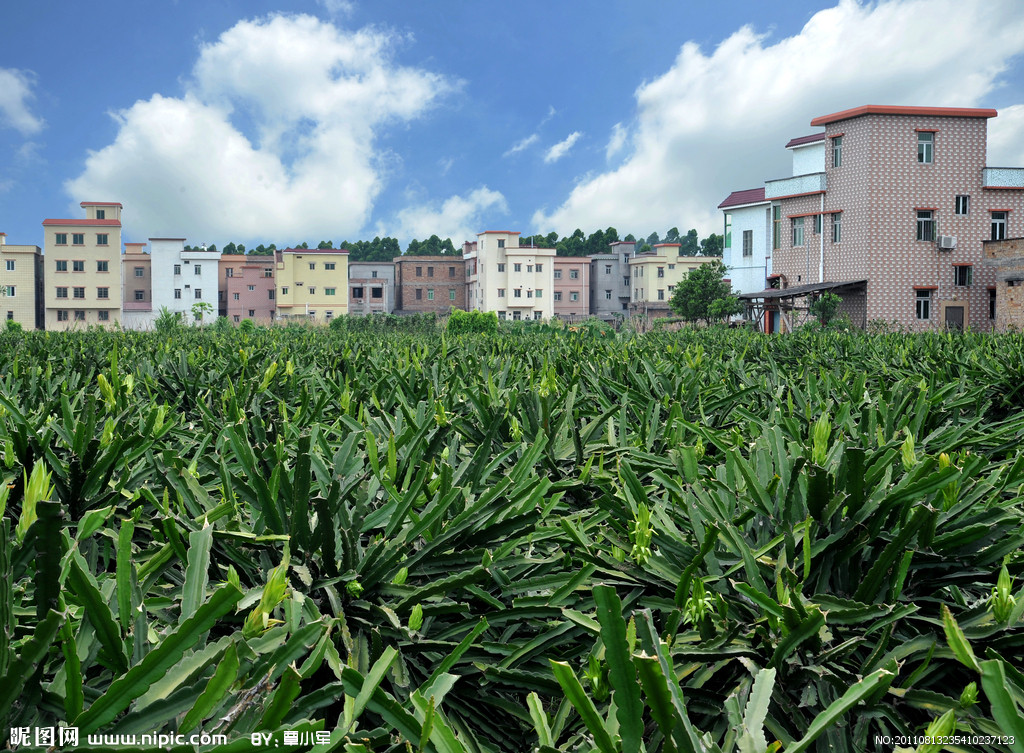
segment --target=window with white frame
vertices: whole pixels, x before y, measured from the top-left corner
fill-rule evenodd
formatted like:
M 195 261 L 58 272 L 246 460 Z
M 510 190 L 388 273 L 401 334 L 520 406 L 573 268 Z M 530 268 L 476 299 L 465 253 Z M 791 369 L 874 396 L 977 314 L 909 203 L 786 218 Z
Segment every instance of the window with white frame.
M 522 264 L 520 263 L 514 263 L 513 267 L 513 271 L 516 272 L 521 272 L 522 270 Z
M 804 217 L 792 218 L 792 245 L 795 247 L 799 247 L 804 245 Z
M 580 273 L 579 269 L 570 269 L 570 271 L 569 275 L 570 279 L 578 279 L 580 275 Z
M 15 260 L 7 259 L 5 262 L 6 271 L 10 272 L 15 271 Z
M 970 196 L 968 195 L 957 195 L 955 198 L 955 215 L 969 215 Z
M 744 230 L 742 234 L 742 253 L 743 257 L 752 257 L 753 237 L 753 230 Z
M 917 149 L 918 163 L 925 164 L 932 164 L 934 156 L 934 141 L 935 133 L 927 131 L 918 131 L 918 149 Z
M 934 212 L 931 210 L 917 210 L 916 217 L 916 226 L 917 228 L 916 237 L 918 241 L 934 241 L 935 237 L 935 223 Z
M 612 291 L 610 290 L 606 290 L 604 291 L 605 295 L 605 299 L 607 300 L 611 300 L 612 296 Z
M 991 211 L 991 240 L 1002 240 L 1006 238 L 1008 212 L 1004 211 Z
M 562 270 L 556 268 L 553 272 L 554 279 L 558 280 L 562 279 Z
M 843 136 L 836 136 L 831 139 L 832 145 L 832 163 L 833 168 L 839 168 L 842 164 L 842 148 Z
M 916 318 L 919 320 L 929 320 L 931 317 L 931 310 L 932 290 L 928 289 L 920 290 L 916 290 Z
M 513 297 L 516 298 L 521 298 L 522 296 L 522 290 L 517 288 L 518 289 L 514 289 L 513 293 Z
M 579 293 L 577 292 L 570 292 L 570 301 L 575 302 L 579 300 Z
M 555 291 L 553 294 L 553 301 L 558 302 L 562 301 L 562 292 L 560 291 Z
M 832 243 L 840 243 L 842 238 L 842 212 L 837 212 L 832 214 Z

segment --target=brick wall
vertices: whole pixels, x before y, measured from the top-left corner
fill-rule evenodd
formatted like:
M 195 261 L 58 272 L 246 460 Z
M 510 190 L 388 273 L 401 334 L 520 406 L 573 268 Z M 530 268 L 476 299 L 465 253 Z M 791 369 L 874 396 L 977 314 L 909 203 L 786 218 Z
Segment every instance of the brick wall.
M 446 313 L 453 308 L 466 310 L 466 282 L 465 261 L 458 257 L 444 256 L 412 256 L 395 258 L 396 294 L 396 310 L 408 312 L 427 312 Z M 429 298 L 433 290 L 433 301 Z
M 1000 332 L 1024 330 L 1024 238 L 1010 238 L 1000 241 L 988 241 L 984 243 L 984 265 L 993 270 L 997 278 L 995 283 L 996 305 L 995 330 Z

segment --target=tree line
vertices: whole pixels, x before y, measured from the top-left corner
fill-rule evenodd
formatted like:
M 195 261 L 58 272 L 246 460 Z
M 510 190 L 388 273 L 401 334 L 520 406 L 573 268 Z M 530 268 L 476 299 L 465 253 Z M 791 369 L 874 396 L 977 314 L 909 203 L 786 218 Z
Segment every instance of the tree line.
M 638 239 L 633 233 L 621 238 L 614 226 L 593 232 L 588 237 L 580 228 L 567 236 L 560 236 L 554 232 L 520 237 L 520 245 L 555 248 L 558 256 L 582 257 L 609 252 L 609 244 L 620 241 L 633 243 L 638 253 L 650 252 L 658 243 L 679 243 L 681 256 L 722 256 L 723 235 L 713 233 L 701 240 L 695 228 L 683 234 L 674 226 L 661 237 L 657 231 Z M 336 246 L 329 240 L 322 240 L 314 247 L 303 241 L 289 248 L 348 249 L 350 262 L 390 261 L 403 254 L 397 238 L 377 236 L 372 240 L 342 241 Z M 424 240 L 413 239 L 407 247 L 403 255 L 418 256 L 462 256 L 462 250 L 454 245 L 450 238 L 442 239 L 435 234 Z M 248 250 L 243 243 L 230 242 L 220 250 L 225 254 L 272 255 L 280 249 L 273 243 L 268 246 L 261 244 Z M 217 252 L 217 245 L 209 245 L 205 250 Z M 186 245 L 184 250 L 200 250 L 200 248 Z

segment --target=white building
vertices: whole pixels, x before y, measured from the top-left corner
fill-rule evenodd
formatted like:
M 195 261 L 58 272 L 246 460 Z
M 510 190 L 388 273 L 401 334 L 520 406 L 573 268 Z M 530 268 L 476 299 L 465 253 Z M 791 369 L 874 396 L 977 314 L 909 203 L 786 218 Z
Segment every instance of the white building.
M 467 310 L 495 311 L 500 319 L 520 320 L 529 319 L 551 319 L 554 315 L 554 261 L 556 250 L 551 248 L 519 247 L 519 232 L 503 231 L 486 231 L 478 234 L 476 242 L 465 242 L 462 255 L 466 262 L 467 290 Z
M 218 263 L 221 255 L 218 251 L 184 250 L 185 238 L 149 238 L 150 248 L 152 287 L 152 310 L 158 317 L 164 308 L 176 313 L 189 323 L 194 321 L 192 307 L 201 301 L 210 305 L 203 317 L 202 323 L 212 323 L 218 315 Z

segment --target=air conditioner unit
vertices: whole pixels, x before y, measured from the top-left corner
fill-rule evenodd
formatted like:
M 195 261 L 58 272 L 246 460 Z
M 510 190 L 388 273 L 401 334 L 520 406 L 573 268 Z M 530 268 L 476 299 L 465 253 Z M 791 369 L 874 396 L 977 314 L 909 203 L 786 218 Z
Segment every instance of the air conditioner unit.
M 938 238 L 938 247 L 942 250 L 951 250 L 956 248 L 957 242 L 957 238 L 954 236 L 940 235 Z

